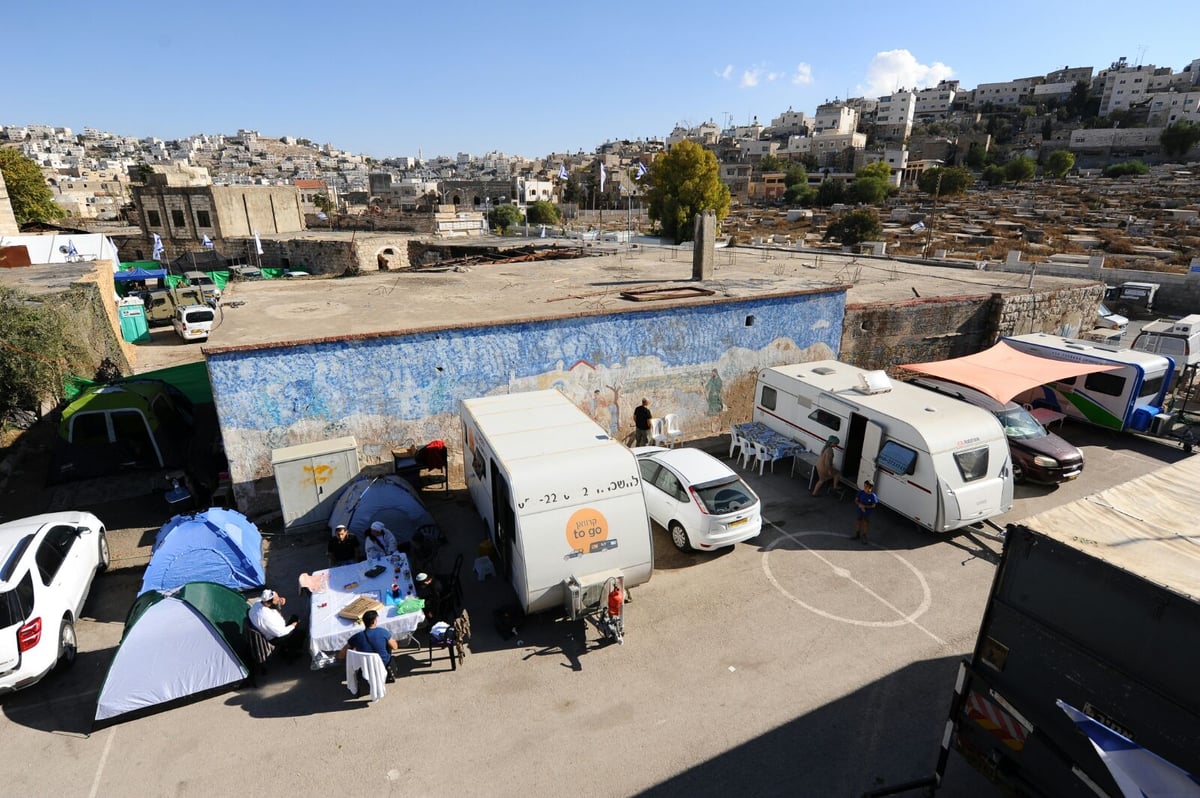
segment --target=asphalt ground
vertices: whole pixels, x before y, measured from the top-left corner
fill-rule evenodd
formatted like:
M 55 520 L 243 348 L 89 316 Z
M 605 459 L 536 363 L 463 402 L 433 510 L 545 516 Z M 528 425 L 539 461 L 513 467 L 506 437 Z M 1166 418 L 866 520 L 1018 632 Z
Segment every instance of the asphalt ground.
M 759 795 L 846 796 L 932 774 L 958 662 L 973 645 L 1001 544 L 975 532 L 936 536 L 885 510 L 876 512 L 869 546 L 850 539 L 854 515 L 851 499 L 813 498 L 783 462 L 747 479 L 763 500 L 764 531 L 757 539 L 719 553 L 685 555 L 674 551 L 664 530 L 655 529 L 656 573 L 627 606 L 625 644 L 603 644 L 594 627 L 542 617 L 527 619 L 513 634 L 494 625 L 492 611 L 514 600 L 504 581 L 465 579 L 465 603 L 474 621 L 470 653 L 455 672 L 444 659 L 402 656 L 402 675 L 378 704 L 352 697 L 343 684 L 344 669 L 312 672 L 304 661 L 273 666 L 257 687 L 237 690 L 94 732 L 90 727 L 98 692 L 140 582 L 154 523 L 112 531 L 118 567 L 99 577 L 78 628 L 80 653 L 74 668 L 0 700 L 0 766 L 7 794 L 95 796 L 221 794 L 293 795 L 303 793 L 430 795 Z M 1110 486 L 1184 456 L 1179 447 L 1067 425 L 1064 435 L 1085 448 L 1086 468 L 1080 480 L 1055 488 L 1018 485 L 1016 505 L 1001 524 Z M 427 490 L 431 509 L 450 539 L 438 564 L 445 569 L 460 550 L 471 563 L 485 530 L 463 492 Z M 323 536 L 272 537 L 268 557 L 268 581 L 303 606 L 293 587 L 297 573 L 324 566 Z M 980 798 L 994 789 L 955 755 L 940 795 Z M 727 442 L 715 439 L 700 444 L 723 457 Z

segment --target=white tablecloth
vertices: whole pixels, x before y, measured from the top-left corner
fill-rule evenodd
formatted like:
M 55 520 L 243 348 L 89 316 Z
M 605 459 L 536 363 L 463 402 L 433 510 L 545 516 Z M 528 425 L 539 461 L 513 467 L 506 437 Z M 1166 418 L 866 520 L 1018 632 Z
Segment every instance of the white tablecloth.
M 399 642 L 417 629 L 425 615 L 420 611 L 398 614 L 389 593 L 392 583 L 399 583 L 402 598 L 416 594 L 405 554 L 398 554 L 386 560 L 362 562 L 313 572 L 313 578 L 320 578 L 327 574 L 327 590 L 312 593 L 310 617 L 310 651 L 313 669 L 325 668 L 334 662 L 334 656 L 363 625 L 340 618 L 337 613 L 359 596 L 378 590 L 378 599 L 386 605 L 385 610 L 380 612 L 378 627 L 386 628 Z M 384 565 L 384 572 L 373 578 L 366 577 L 364 573 L 377 565 Z M 401 567 L 401 574 L 397 578 L 395 569 Z M 346 586 L 355 582 L 360 583 L 351 589 Z

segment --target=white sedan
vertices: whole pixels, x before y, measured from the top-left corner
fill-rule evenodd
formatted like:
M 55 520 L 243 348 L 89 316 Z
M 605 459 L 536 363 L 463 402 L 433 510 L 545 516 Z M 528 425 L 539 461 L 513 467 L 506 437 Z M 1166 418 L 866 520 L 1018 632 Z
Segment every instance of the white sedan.
M 96 516 L 85 512 L 59 512 L 40 515 L 0 524 L 0 694 L 26 687 L 40 680 L 57 664 L 65 667 L 73 663 L 76 653 L 75 624 L 82 610 L 96 573 L 108 567 L 110 555 L 104 527 Z
M 733 470 L 719 460 L 698 449 L 684 447 L 680 448 L 639 447 L 633 450 L 638 460 L 647 510 L 650 518 L 668 531 L 674 545 L 681 551 L 696 549 L 708 550 L 731 545 L 756 537 L 761 529 L 761 504 L 757 496 Z

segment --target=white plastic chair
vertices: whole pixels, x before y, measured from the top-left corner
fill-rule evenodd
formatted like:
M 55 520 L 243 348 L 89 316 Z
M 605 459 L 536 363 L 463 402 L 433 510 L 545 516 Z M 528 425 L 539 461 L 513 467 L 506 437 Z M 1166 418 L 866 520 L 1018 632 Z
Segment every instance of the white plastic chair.
M 753 464 L 758 458 L 758 453 L 757 444 L 747 438 L 741 438 L 741 451 L 740 455 L 741 467 L 744 469 L 753 468 Z
M 664 419 L 655 417 L 652 421 L 651 434 L 650 436 L 652 445 L 665 447 L 669 447 L 669 439 L 665 430 Z
M 740 451 L 744 446 L 744 440 L 740 434 L 730 426 L 729 432 L 730 440 L 728 458 L 732 460 L 735 451 Z
M 370 698 L 372 702 L 380 700 L 386 693 L 386 669 L 379 654 L 372 652 L 361 652 L 351 649 L 346 651 L 346 679 L 347 689 L 353 694 L 357 695 L 358 689 L 358 674 L 360 669 L 368 680 L 370 691 Z
M 664 416 L 665 428 L 665 433 L 671 447 L 678 445 L 682 438 L 683 432 L 679 424 L 679 418 L 676 414 L 672 413 Z
M 771 462 L 772 473 L 774 470 L 774 463 L 779 459 L 783 459 L 784 455 L 769 451 L 766 446 L 762 444 L 754 444 L 757 451 L 757 456 L 759 463 L 760 475 L 762 475 L 764 463 Z

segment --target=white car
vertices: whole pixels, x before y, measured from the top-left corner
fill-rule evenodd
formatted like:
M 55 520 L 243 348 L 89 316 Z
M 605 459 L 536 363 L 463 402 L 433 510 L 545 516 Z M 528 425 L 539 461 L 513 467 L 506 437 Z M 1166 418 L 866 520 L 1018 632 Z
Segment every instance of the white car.
M 58 664 L 67 667 L 74 663 L 76 652 L 75 624 L 81 612 L 96 574 L 108 567 L 110 554 L 103 523 L 91 513 L 74 511 L 38 515 L 0 525 L 0 694 L 24 688 L 40 680 Z
M 761 532 L 760 499 L 739 476 L 721 461 L 698 449 L 682 448 L 639 447 L 633 450 L 638 460 L 644 496 L 649 517 L 668 531 L 673 544 L 681 551 L 696 549 L 707 550 L 728 546 L 756 537 Z

